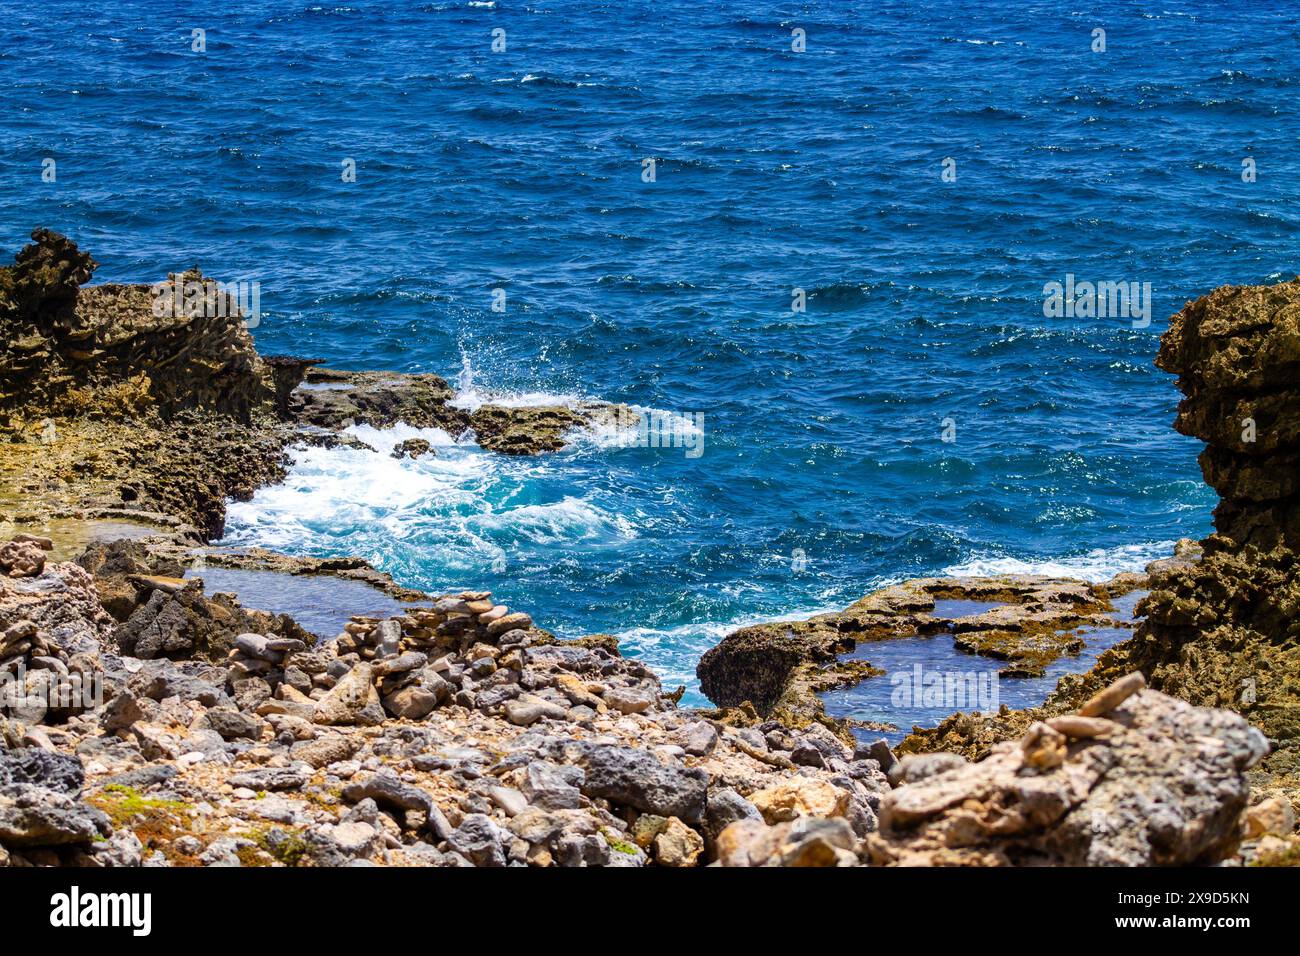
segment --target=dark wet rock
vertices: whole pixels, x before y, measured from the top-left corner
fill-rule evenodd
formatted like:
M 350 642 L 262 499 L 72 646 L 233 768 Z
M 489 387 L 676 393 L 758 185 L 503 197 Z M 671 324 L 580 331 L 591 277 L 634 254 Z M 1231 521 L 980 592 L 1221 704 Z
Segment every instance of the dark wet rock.
M 437 427 L 455 436 L 468 427 L 468 415 L 448 403 L 455 393 L 443 378 L 430 374 L 404 375 L 398 373 L 346 371 L 314 367 L 305 374 L 305 382 L 294 391 L 289 400 L 290 413 L 301 424 L 333 430 L 363 424 L 383 429 L 401 423 L 418 428 Z
M 414 460 L 426 455 L 431 457 L 437 455 L 430 442 L 424 439 L 416 438 L 410 438 L 402 441 L 395 445 L 390 456 L 397 459 L 408 458 Z
M 510 455 L 532 455 L 559 450 L 567 444 L 567 434 L 585 423 L 584 417 L 564 406 L 511 407 L 483 405 L 470 416 L 470 425 L 474 430 L 478 444 L 484 448 Z

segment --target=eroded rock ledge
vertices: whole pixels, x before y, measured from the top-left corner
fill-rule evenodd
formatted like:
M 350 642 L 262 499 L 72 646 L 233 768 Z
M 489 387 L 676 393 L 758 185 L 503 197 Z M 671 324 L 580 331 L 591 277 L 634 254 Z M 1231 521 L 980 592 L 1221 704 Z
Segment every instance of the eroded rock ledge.
M 475 430 L 483 447 L 512 455 L 540 454 L 564 448 L 572 434 L 606 419 L 611 407 L 592 402 L 573 408 L 484 405 L 471 413 L 453 405 L 454 391 L 439 375 L 328 370 L 311 358 L 257 355 L 234 296 L 213 294 L 204 309 L 173 303 L 176 284 L 211 282 L 197 271 L 168 276 L 160 299 L 151 285 L 86 285 L 98 264 L 71 241 L 47 230 L 37 230 L 11 267 L 0 269 L 0 447 L 0 519 L 27 524 L 59 517 L 127 516 L 148 524 L 179 524 L 197 540 L 221 536 L 227 499 L 246 500 L 258 487 L 284 478 L 288 446 L 296 442 L 358 444 L 340 431 L 352 425 L 438 427 L 455 435 Z

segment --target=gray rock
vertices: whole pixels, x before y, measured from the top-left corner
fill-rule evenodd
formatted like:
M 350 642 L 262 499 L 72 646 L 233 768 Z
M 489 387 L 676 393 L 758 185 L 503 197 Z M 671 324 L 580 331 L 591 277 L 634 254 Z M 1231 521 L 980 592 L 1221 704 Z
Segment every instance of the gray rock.
M 309 782 L 311 774 L 306 770 L 292 767 L 283 768 L 262 768 L 234 775 L 228 778 L 229 785 L 236 788 L 242 787 L 255 791 L 274 791 L 299 790 Z
M 871 742 L 864 744 L 859 742 L 855 749 L 854 760 L 863 760 L 868 759 L 875 760 L 879 766 L 880 770 L 888 774 L 898 760 L 884 738 L 879 738 Z
M 376 643 L 376 659 L 396 657 L 399 653 L 402 636 L 401 622 L 396 619 L 390 618 L 379 623 L 372 634 L 372 638 Z
M 109 819 L 103 812 L 63 792 L 36 786 L 16 784 L 0 792 L 0 843 L 10 848 L 18 848 L 88 843 L 98 836 L 107 836 L 113 831 Z
M 589 797 L 599 797 L 649 813 L 678 817 L 688 823 L 699 823 L 705 814 L 707 775 L 702 769 L 664 765 L 647 751 L 613 745 L 589 745 L 584 747 L 580 762 L 587 774 L 581 791 Z
M 647 712 L 656 701 L 657 696 L 653 690 L 647 687 L 616 687 L 607 689 L 603 697 L 604 702 L 611 708 L 625 714 L 635 714 Z
M 350 759 L 356 751 L 356 744 L 347 736 L 340 734 L 328 734 L 323 736 L 293 744 L 290 749 L 290 754 L 293 759 L 302 761 L 317 769 L 335 763 Z
M 804 739 L 800 739 L 795 742 L 790 759 L 797 765 L 821 768 L 826 766 L 825 758 L 822 751 L 811 741 Z
M 438 695 L 418 683 L 402 688 L 384 697 L 383 704 L 386 711 L 392 716 L 399 719 L 420 720 L 427 716 L 435 709 L 439 702 Z
M 728 825 L 739 820 L 754 820 L 762 822 L 762 815 L 751 802 L 738 794 L 735 790 L 727 788 L 709 792 L 707 803 L 707 815 L 705 832 L 710 841 L 716 841 L 717 837 Z
M 484 867 L 501 867 L 506 865 L 505 846 L 508 836 L 492 819 L 484 814 L 477 813 L 467 815 L 459 826 L 447 837 L 447 843 L 452 850 L 460 854 L 477 866 Z
M 507 815 L 512 817 L 523 811 L 527 807 L 529 802 L 522 792 L 516 789 L 502 786 L 494 786 L 488 789 L 488 796 L 491 801 L 503 810 Z
M 504 706 L 504 714 L 510 723 L 520 726 L 529 726 L 544 717 L 548 717 L 552 719 L 564 719 L 567 714 L 567 709 L 535 697 L 530 697 L 509 701 Z
M 267 637 L 252 633 L 244 633 L 236 636 L 234 643 L 235 647 L 248 656 L 257 659 L 264 660 L 277 665 L 283 662 L 284 652 L 272 650 Z
M 152 661 L 148 667 L 132 677 L 128 683 L 128 689 L 138 696 L 158 701 L 171 697 L 176 697 L 184 701 L 196 701 L 208 708 L 230 700 L 224 691 L 214 683 L 184 673 L 169 661 Z
M 107 840 L 92 843 L 86 861 L 89 865 L 101 867 L 136 867 L 141 865 L 143 856 L 143 845 L 137 836 L 128 829 L 116 830 Z
M 546 810 L 577 809 L 581 804 L 580 789 L 585 779 L 585 772 L 579 767 L 555 764 L 547 761 L 535 761 L 528 764 L 521 785 L 522 792 L 530 804 Z
M 718 732 L 708 721 L 694 721 L 681 728 L 676 735 L 677 744 L 688 754 L 694 756 L 706 756 L 715 749 L 718 739 Z
M 206 866 L 217 867 L 241 867 L 242 863 L 238 856 L 238 850 L 256 845 L 250 840 L 237 838 L 220 838 L 208 846 L 199 857 L 201 863 Z
M 966 766 L 968 761 L 960 755 L 948 753 L 907 754 L 889 771 L 888 778 L 891 785 L 912 784 Z
M 103 730 L 110 733 L 123 729 L 127 729 L 135 723 L 145 717 L 145 713 L 136 697 L 128 691 L 124 691 L 113 698 L 105 707 L 100 716 L 100 725 Z
M 609 843 L 599 834 L 582 835 L 574 833 L 564 833 L 556 842 L 555 860 L 561 867 L 608 866 L 611 854 Z
M 373 673 L 377 676 L 386 676 L 404 673 L 423 667 L 427 661 L 427 657 L 423 652 L 409 651 L 396 656 L 378 661 L 373 666 Z
M 255 717 L 233 709 L 213 708 L 206 712 L 205 719 L 209 727 L 221 736 L 222 740 L 245 739 L 258 740 L 261 736 L 264 723 Z
M 316 704 L 313 719 L 317 724 L 374 726 L 383 723 L 385 716 L 379 696 L 373 685 L 371 664 L 359 663 L 338 680 L 334 687 Z
M 84 770 L 80 760 L 74 756 L 57 753 L 43 749 L 31 747 L 17 750 L 0 750 L 0 794 L 20 786 L 31 785 L 65 794 L 78 795 L 84 784 Z
M 98 781 L 98 786 L 118 785 L 139 790 L 144 790 L 169 780 L 177 775 L 178 771 L 174 765 L 168 764 L 153 764 L 129 771 Z
M 272 697 L 272 690 L 267 681 L 259 677 L 252 677 L 232 682 L 235 702 L 238 708 L 243 711 L 253 711 L 261 704 Z
M 343 798 L 354 803 L 368 798 L 374 800 L 379 806 L 386 806 L 401 810 L 414 810 L 428 812 L 432 804 L 432 799 L 426 791 L 403 782 L 392 772 L 383 771 L 349 783 L 343 790 Z

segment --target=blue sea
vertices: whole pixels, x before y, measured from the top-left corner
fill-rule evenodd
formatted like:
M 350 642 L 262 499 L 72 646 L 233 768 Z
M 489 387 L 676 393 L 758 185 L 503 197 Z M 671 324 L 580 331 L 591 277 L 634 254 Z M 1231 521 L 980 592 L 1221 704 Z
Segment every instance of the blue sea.
M 431 590 L 486 588 L 563 636 L 611 632 L 699 703 L 693 672 L 699 655 L 737 625 L 842 607 L 883 583 L 939 572 L 1050 571 L 1101 579 L 1168 553 L 1175 538 L 1206 534 L 1215 497 L 1200 479 L 1197 443 L 1171 430 L 1178 392 L 1151 363 L 1169 315 L 1215 285 L 1290 279 L 1298 269 L 1300 30 L 1290 4 L 935 2 L 733 4 L 497 0 L 334 4 L 232 0 L 216 9 L 164 2 L 0 2 L 0 236 L 7 257 L 41 224 L 69 234 L 101 261 L 97 281 L 151 281 L 196 263 L 217 280 L 260 282 L 259 350 L 319 357 L 336 367 L 438 373 L 459 387 L 461 403 L 609 400 L 700 424 L 701 449 L 634 447 L 604 432 L 544 458 L 500 458 L 460 436 L 433 434 L 437 458 L 396 462 L 386 451 L 414 429 L 357 432 L 380 451 L 300 449 L 288 481 L 231 508 L 226 540 L 314 555 L 359 553 L 406 584 Z M 1149 322 L 1133 315 L 1045 316 L 1045 285 L 1072 281 L 1150 283 Z

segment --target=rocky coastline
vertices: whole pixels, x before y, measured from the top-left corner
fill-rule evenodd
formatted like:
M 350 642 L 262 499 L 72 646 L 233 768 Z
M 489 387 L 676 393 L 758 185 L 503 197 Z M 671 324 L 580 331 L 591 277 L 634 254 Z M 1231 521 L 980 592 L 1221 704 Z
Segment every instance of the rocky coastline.
M 439 376 L 334 370 L 311 358 L 258 355 L 233 302 L 219 309 L 160 308 L 151 286 L 87 285 L 97 264 L 67 238 L 39 229 L 0 282 L 0 791 L 0 866 L 541 866 L 1174 865 L 1297 862 L 1296 655 L 1292 619 L 1299 513 L 1290 479 L 1300 447 L 1300 404 L 1293 393 L 1300 284 L 1215 291 L 1174 316 L 1158 360 L 1186 394 L 1176 427 L 1208 442 L 1201 464 L 1221 499 L 1213 537 L 1147 569 L 1103 584 L 1029 576 L 917 579 L 869 595 L 838 614 L 739 630 L 703 656 L 698 674 L 715 710 L 689 710 L 649 670 L 600 634 L 566 640 L 544 629 L 544 609 L 507 608 L 483 590 L 431 595 L 405 588 L 359 558 L 299 559 L 260 549 L 211 549 L 224 528 L 225 506 L 285 477 L 290 445 L 351 443 L 353 424 L 437 426 L 503 455 L 547 454 L 620 412 L 614 405 L 462 408 Z M 1008 679 L 1033 675 L 1080 648 L 1079 629 L 1112 620 L 1116 596 L 1145 590 L 1135 633 L 1033 710 L 957 715 L 890 748 L 883 740 L 862 741 L 821 707 L 821 691 L 879 677 L 881 669 L 845 655 L 861 644 L 948 633 L 959 650 L 996 662 Z M 358 611 L 325 641 L 288 615 L 251 607 L 187 574 L 198 560 L 207 566 L 359 582 L 400 605 L 385 617 Z M 193 271 L 170 276 L 165 289 L 206 282 Z M 997 606 L 954 615 L 941 601 Z M 392 455 L 437 453 L 406 441 Z M 1250 443 L 1226 421 L 1253 421 Z

